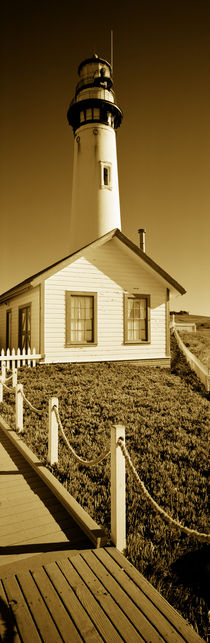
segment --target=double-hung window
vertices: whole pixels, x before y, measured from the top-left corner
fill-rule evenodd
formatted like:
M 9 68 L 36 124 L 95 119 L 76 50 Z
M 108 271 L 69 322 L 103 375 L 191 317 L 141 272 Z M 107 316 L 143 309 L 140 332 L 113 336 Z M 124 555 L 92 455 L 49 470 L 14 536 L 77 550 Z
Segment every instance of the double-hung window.
M 125 343 L 146 343 L 150 341 L 150 295 L 143 295 L 129 294 L 125 296 L 124 306 L 125 324 Z
M 97 294 L 90 292 L 73 292 L 66 291 L 66 346 L 79 345 L 92 345 L 97 343 Z

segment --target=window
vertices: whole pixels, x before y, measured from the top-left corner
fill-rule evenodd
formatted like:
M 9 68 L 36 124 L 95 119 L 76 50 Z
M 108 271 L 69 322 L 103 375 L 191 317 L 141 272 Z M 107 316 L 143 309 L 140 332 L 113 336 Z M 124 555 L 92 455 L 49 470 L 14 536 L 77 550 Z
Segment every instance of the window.
M 92 120 L 92 108 L 88 108 L 87 110 L 86 108 L 86 120 Z
M 85 118 L 85 116 L 84 111 L 81 111 L 80 114 L 80 122 L 84 122 Z
M 66 345 L 85 345 L 96 344 L 97 340 L 97 293 L 75 292 L 70 292 L 66 291 Z
M 98 120 L 99 122 L 100 118 L 100 109 L 98 108 L 93 108 L 93 116 L 94 120 Z
M 31 306 L 30 304 L 28 305 L 20 308 L 19 311 L 19 347 L 22 352 L 23 347 L 27 351 L 30 346 L 31 348 Z
M 11 352 L 11 328 L 12 316 L 12 312 L 11 310 L 7 310 L 6 313 L 6 349 L 8 349 L 8 347 Z
M 125 343 L 142 343 L 150 341 L 150 296 L 146 295 L 136 295 L 130 294 L 125 296 Z
M 100 169 L 101 167 L 100 176 L 100 186 L 101 188 L 105 188 L 112 189 L 112 167 L 111 163 L 100 162 Z

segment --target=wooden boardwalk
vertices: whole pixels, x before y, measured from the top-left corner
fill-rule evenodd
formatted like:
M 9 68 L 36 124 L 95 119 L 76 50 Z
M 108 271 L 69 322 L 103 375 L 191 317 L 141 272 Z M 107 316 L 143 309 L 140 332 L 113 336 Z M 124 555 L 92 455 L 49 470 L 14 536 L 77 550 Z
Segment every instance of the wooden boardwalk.
M 170 643 L 197 643 L 202 640 L 188 624 L 125 558 L 113 547 L 101 547 L 93 549 L 87 534 L 89 528 L 92 541 L 97 531 L 96 545 L 98 536 L 97 525 L 92 521 L 86 521 L 80 510 L 78 522 L 84 525 L 85 533 L 37 473 L 37 460 L 31 453 L 32 467 L 29 463 L 29 450 L 23 445 L 28 460 L 17 450 L 22 448 L 17 438 L 0 419 L 0 608 L 0 638 L 3 642 L 44 643 L 64 642 L 68 643 L 105 641 L 111 643 L 122 641 L 129 643 L 140 641 L 155 643 L 166 641 Z M 69 506 L 64 492 L 64 505 Z M 70 499 L 70 505 L 75 513 L 75 506 Z M 58 497 L 59 490 L 56 482 L 55 491 Z M 51 480 L 47 474 L 47 481 Z

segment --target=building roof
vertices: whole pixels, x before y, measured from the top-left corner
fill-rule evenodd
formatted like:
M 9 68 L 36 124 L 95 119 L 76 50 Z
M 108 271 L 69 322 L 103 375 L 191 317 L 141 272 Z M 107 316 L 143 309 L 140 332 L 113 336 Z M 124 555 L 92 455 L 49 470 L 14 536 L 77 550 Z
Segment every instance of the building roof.
M 68 255 L 45 268 L 29 277 L 15 286 L 4 292 L 0 297 L 0 304 L 21 294 L 29 289 L 34 285 L 33 282 L 36 278 L 36 283 L 40 276 L 40 283 L 43 279 L 44 274 L 58 267 L 58 270 L 62 269 L 61 264 L 71 259 L 76 260 L 87 248 L 99 246 L 109 241 L 115 237 L 120 240 L 123 244 L 133 252 L 161 277 L 174 289 L 181 294 L 185 294 L 186 290 L 143 251 L 137 246 L 117 228 L 116 228 L 103 236 L 80 249 Z

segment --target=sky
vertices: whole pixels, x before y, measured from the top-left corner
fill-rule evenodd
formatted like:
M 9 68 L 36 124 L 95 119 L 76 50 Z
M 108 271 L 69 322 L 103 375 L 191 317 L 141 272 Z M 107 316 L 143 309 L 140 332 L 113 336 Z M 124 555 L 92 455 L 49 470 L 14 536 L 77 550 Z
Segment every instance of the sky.
M 0 293 L 68 254 L 70 242 L 69 236 L 73 159 L 73 133 L 68 124 L 66 114 L 78 80 L 77 69 L 80 62 L 94 53 L 110 61 L 110 31 L 114 32 L 113 72 L 117 103 L 123 111 L 123 122 L 117 133 L 117 145 L 122 231 L 138 245 L 138 227 L 146 228 L 146 253 L 186 289 L 187 294 L 173 299 L 171 305 L 173 310 L 185 310 L 193 314 L 210 315 L 210 38 L 210 2 L 146 0 L 126 3 L 74 2 L 63 0 L 3 0 L 0 11 L 1 33 L 1 79 L 0 133 L 1 137 L 0 178 Z

